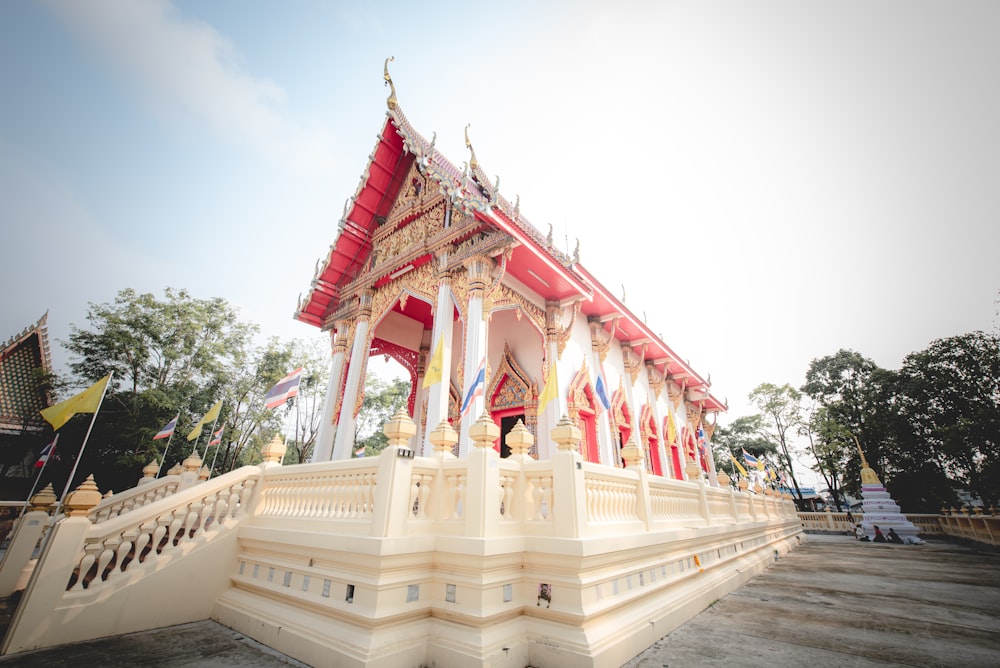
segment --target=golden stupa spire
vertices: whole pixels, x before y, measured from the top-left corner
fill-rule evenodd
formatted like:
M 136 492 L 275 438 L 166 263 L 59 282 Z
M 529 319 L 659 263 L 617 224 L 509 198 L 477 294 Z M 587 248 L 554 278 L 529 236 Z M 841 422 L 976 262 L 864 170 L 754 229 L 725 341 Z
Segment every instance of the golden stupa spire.
M 389 57 L 385 59 L 384 68 L 384 79 L 386 83 L 392 91 L 387 99 L 387 105 L 389 110 L 395 110 L 397 106 L 396 92 L 388 69 L 388 62 L 394 61 L 394 57 Z
M 861 479 L 863 484 L 874 484 L 881 485 L 881 482 L 873 469 L 869 465 L 862 450 L 859 442 L 856 436 L 852 435 L 855 441 L 857 449 L 861 458 L 862 465 L 861 474 Z

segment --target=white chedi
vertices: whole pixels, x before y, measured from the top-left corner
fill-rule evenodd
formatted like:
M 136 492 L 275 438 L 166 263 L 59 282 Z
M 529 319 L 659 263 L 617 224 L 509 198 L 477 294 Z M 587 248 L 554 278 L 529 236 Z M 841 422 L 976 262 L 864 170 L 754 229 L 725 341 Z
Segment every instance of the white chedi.
M 922 542 L 917 538 L 918 528 L 901 513 L 899 505 L 894 501 L 875 473 L 868 465 L 862 452 L 862 506 L 863 516 L 861 524 L 864 532 L 870 541 L 876 536 L 874 527 L 878 526 L 883 536 L 888 537 L 890 528 L 906 543 L 915 542 Z

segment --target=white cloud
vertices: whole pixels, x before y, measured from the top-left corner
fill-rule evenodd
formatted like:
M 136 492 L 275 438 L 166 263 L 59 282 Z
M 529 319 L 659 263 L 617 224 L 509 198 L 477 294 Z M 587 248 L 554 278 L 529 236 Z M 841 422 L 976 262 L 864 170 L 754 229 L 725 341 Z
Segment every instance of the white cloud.
M 279 107 L 285 102 L 285 91 L 273 82 L 254 76 L 244 68 L 239 50 L 223 35 L 206 23 L 184 17 L 167 0 L 104 0 L 82 3 L 44 0 L 49 10 L 121 77 L 156 116 L 168 123 L 191 117 L 235 145 L 249 145 L 298 169 L 312 172 L 330 165 L 329 134 L 321 128 L 307 128 L 284 117 Z

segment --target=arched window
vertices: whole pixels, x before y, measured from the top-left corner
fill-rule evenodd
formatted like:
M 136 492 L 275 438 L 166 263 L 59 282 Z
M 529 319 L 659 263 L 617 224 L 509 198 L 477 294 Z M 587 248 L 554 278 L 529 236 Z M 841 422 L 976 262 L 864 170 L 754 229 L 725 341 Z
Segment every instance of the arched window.
M 537 415 L 537 399 L 531 384 L 510 351 L 509 346 L 505 344 L 504 353 L 497 370 L 493 375 L 490 387 L 486 395 L 491 415 L 501 431 L 501 435 L 494 446 L 503 458 L 509 456 L 510 452 L 506 442 L 506 436 L 520 419 L 531 432 L 535 434 Z
M 587 365 L 585 361 L 570 383 L 567 404 L 567 408 L 570 418 L 575 420 L 582 433 L 582 437 L 580 445 L 580 454 L 587 462 L 599 462 L 599 447 L 597 425 L 598 408 L 599 404 L 595 399 L 595 392 L 590 382 L 590 377 Z

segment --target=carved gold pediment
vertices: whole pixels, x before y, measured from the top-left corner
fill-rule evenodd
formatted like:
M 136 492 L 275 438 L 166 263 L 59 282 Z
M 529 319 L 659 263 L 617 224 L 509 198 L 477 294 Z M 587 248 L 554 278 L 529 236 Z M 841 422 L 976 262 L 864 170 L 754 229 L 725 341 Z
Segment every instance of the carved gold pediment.
M 504 352 L 497 370 L 493 375 L 487 395 L 491 403 L 491 410 L 500 410 L 512 408 L 523 408 L 532 398 L 532 385 L 523 369 L 517 362 L 506 343 L 505 342 Z

